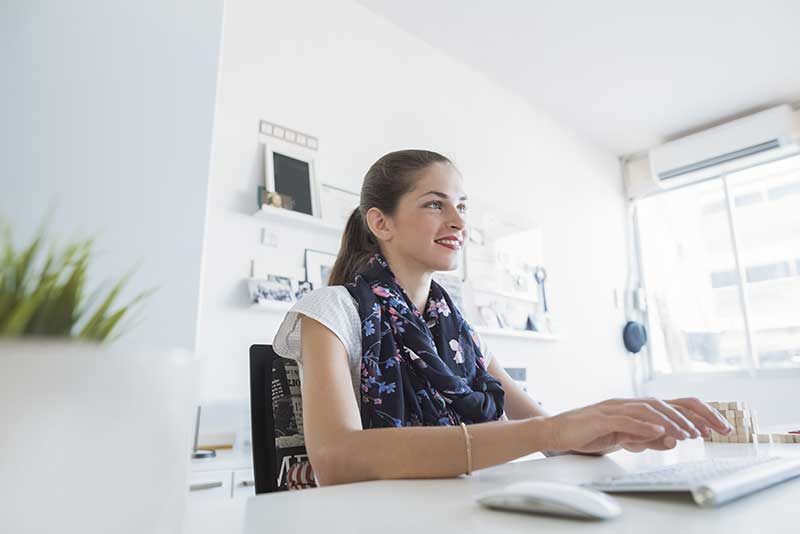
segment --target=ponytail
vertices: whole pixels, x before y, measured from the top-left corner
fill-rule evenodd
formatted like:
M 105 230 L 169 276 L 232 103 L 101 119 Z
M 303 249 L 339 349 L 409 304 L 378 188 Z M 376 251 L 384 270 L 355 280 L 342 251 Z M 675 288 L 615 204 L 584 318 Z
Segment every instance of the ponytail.
M 381 251 L 378 241 L 367 226 L 364 216 L 372 207 L 377 208 L 387 215 L 393 215 L 402 196 L 415 188 L 418 173 L 434 163 L 452 165 L 451 161 L 443 155 L 431 151 L 411 149 L 392 152 L 385 155 L 375 162 L 366 173 L 362 186 L 359 205 L 350 216 L 344 230 L 338 255 L 330 274 L 328 284 L 332 286 L 345 284 L 353 281 L 356 275 L 363 269 L 374 254 Z
M 352 282 L 358 272 L 362 270 L 373 255 L 380 251 L 375 238 L 367 226 L 358 206 L 350 216 L 344 230 L 338 255 L 330 273 L 328 284 L 332 286 Z

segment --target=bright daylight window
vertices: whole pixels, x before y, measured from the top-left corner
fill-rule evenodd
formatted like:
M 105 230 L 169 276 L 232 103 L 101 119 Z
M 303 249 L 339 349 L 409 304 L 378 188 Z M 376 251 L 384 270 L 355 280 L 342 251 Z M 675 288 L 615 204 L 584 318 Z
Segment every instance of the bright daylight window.
M 700 183 L 665 192 L 636 201 L 642 275 L 648 303 L 649 346 L 652 372 L 657 373 L 720 371 L 754 368 L 777 368 L 800 367 L 800 156 L 794 156 Z

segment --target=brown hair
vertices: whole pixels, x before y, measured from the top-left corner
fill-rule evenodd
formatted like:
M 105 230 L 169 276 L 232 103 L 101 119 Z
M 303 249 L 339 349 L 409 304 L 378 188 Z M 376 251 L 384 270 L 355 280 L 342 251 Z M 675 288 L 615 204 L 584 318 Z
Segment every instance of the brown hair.
M 355 209 L 349 218 L 343 233 L 339 252 L 329 277 L 329 285 L 343 285 L 353 280 L 358 272 L 362 270 L 373 254 L 380 252 L 378 241 L 369 229 L 365 220 L 366 213 L 373 207 L 377 208 L 387 215 L 393 215 L 402 196 L 413 189 L 418 173 L 434 163 L 453 164 L 448 158 L 436 152 L 412 149 L 392 152 L 383 156 L 370 167 L 364 178 L 361 190 L 359 206 Z

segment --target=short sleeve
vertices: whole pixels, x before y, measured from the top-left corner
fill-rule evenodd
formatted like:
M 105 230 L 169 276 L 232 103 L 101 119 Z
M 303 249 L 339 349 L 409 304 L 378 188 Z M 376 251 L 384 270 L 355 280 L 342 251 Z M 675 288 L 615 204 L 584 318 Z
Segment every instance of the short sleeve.
M 317 289 L 307 294 L 290 309 L 278 329 L 273 342 L 273 348 L 277 354 L 283 357 L 295 360 L 302 364 L 301 339 L 301 314 L 309 317 L 319 322 L 329 329 L 340 339 L 347 351 L 349 358 L 352 362 L 357 355 L 360 359 L 360 349 L 361 341 L 359 329 L 359 318 L 355 302 L 350 294 L 344 286 L 331 286 Z

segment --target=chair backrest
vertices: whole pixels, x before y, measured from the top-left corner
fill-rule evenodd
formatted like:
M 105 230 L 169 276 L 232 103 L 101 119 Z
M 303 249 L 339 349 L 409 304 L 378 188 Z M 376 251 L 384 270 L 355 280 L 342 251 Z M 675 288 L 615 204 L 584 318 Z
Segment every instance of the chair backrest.
M 287 474 L 290 466 L 308 460 L 303 434 L 302 421 L 302 404 L 300 391 L 299 370 L 295 361 L 279 357 L 269 345 L 254 345 L 250 346 L 250 393 L 252 446 L 256 494 L 287 490 Z

